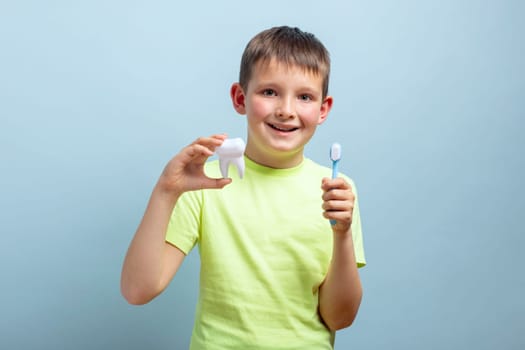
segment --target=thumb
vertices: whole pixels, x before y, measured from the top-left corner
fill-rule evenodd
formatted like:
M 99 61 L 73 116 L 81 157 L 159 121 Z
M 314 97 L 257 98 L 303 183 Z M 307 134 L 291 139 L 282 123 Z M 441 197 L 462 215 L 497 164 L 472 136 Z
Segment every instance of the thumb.
M 202 189 L 221 189 L 232 182 L 232 178 L 210 178 L 202 184 Z

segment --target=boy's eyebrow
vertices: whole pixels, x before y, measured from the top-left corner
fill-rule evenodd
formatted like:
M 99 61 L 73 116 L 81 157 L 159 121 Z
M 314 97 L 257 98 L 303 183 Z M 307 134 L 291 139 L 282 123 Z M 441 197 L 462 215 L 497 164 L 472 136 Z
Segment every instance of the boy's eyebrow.
M 266 81 L 260 81 L 254 84 L 255 89 L 266 88 L 280 88 L 282 84 L 278 82 L 268 80 Z M 322 93 L 322 86 L 317 87 L 316 84 L 312 84 L 312 86 L 305 85 L 301 85 L 295 88 L 294 89 L 294 90 L 312 93 Z

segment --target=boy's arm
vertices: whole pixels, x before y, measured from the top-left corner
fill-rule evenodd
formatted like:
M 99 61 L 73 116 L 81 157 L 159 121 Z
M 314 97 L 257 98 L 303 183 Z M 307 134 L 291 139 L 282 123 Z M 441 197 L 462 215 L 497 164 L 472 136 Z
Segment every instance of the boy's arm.
M 124 261 L 121 278 L 121 291 L 126 300 L 132 304 L 145 304 L 154 298 L 165 289 L 181 265 L 185 255 L 181 250 L 165 242 L 165 237 L 169 219 L 180 195 L 187 191 L 209 188 L 221 188 L 230 183 L 232 179 L 212 179 L 205 176 L 203 167 L 208 157 L 212 155 L 216 147 L 220 146 L 227 135 L 215 135 L 207 138 L 201 138 L 185 148 L 169 162 L 159 179 L 153 191 L 144 215 L 131 243 Z
M 157 185 L 153 191 L 146 210 L 141 222 L 130 245 L 124 261 L 121 278 L 121 293 L 130 304 L 138 305 L 147 303 L 163 291 L 169 283 L 182 263 L 185 256 L 183 252 L 165 242 L 165 235 L 170 216 L 178 197 L 171 197 L 164 193 Z
M 352 217 L 355 196 L 350 185 L 343 178 L 331 179 L 325 178 L 322 183 L 324 216 L 328 219 L 336 220 L 336 224 L 332 226 L 333 236 L 333 254 L 328 272 L 320 288 L 319 297 L 319 312 L 326 325 L 333 331 L 350 326 L 356 317 L 362 297 L 362 288 L 357 266 L 351 229 Z

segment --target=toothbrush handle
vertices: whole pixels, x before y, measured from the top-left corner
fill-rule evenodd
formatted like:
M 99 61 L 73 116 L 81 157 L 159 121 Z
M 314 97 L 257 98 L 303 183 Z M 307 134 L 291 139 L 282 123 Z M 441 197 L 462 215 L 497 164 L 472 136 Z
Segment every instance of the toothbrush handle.
M 332 179 L 334 179 L 337 177 L 338 173 L 338 168 L 339 160 L 337 160 L 332 162 Z M 330 219 L 330 223 L 333 227 L 336 223 L 336 220 L 332 219 Z
M 338 178 L 337 177 L 338 174 L 339 160 L 335 160 L 337 161 L 333 161 L 332 166 L 332 179 Z

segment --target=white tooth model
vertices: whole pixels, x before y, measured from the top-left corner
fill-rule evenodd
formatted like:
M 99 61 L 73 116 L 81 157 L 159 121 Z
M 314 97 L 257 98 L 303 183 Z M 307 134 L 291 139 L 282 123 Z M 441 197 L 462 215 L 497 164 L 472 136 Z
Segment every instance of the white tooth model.
M 244 159 L 244 151 L 246 146 L 244 142 L 241 138 L 225 139 L 223 144 L 215 150 L 219 158 L 220 171 L 223 177 L 226 178 L 228 177 L 228 169 L 230 164 L 233 163 L 237 168 L 239 176 L 242 179 L 244 175 L 245 166 Z

